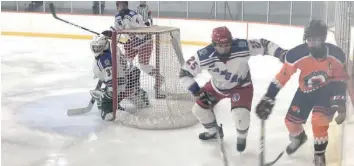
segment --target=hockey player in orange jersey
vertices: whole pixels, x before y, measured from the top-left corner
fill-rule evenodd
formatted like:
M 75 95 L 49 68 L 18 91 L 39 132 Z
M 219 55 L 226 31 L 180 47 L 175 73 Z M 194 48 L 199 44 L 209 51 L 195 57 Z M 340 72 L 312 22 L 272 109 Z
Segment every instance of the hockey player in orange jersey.
M 328 142 L 328 132 L 329 124 L 332 120 L 336 112 L 339 112 L 335 119 L 337 124 L 342 124 L 346 117 L 346 81 L 348 77 L 344 67 L 346 58 L 342 50 L 336 46 L 325 42 L 327 35 L 327 25 L 322 21 L 313 19 L 305 29 L 304 34 L 304 43 L 290 50 L 286 55 L 283 67 L 269 87 L 267 92 L 255 109 L 259 118 L 266 120 L 270 114 L 274 105 L 276 96 L 280 90 L 297 70 L 300 69 L 299 86 L 286 115 L 285 119 L 285 123 L 288 130 L 291 143 L 287 147 L 286 152 L 290 155 L 294 153 L 298 148 L 306 142 L 307 137 L 303 128 L 302 124 L 305 124 L 311 111 L 312 111 L 312 127 L 314 138 L 314 166 L 326 166 L 325 153 Z

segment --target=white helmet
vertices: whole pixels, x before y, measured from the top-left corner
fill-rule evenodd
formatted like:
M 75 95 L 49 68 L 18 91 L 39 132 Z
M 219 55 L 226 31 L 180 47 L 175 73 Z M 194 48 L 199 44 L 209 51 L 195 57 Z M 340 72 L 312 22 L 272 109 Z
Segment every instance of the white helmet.
M 110 43 L 107 37 L 102 34 L 95 36 L 93 40 L 90 43 L 90 48 L 92 52 L 93 52 L 95 57 L 96 57 L 102 54 L 105 49 L 106 51 L 109 47 Z

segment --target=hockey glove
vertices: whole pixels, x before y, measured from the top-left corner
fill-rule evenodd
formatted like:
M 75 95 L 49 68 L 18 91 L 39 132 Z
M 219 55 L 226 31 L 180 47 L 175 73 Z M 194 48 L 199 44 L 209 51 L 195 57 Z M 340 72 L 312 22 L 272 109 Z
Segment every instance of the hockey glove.
M 217 105 L 217 99 L 213 96 L 207 92 L 204 91 L 202 87 L 199 91 L 194 94 L 193 95 L 198 99 L 202 101 L 205 105 L 214 106 L 216 103 Z
M 335 120 L 337 124 L 341 124 L 345 121 L 346 117 L 346 96 L 336 95 L 338 96 L 333 96 L 330 101 L 331 103 L 331 110 L 334 112 L 338 112 L 338 114 Z
M 110 30 L 106 30 L 102 32 L 103 35 L 109 38 L 113 37 L 112 36 L 112 31 Z
M 288 50 L 281 50 L 280 52 L 279 59 L 283 64 L 285 61 L 285 55 L 287 54 Z
M 269 97 L 264 96 L 261 100 L 259 104 L 257 105 L 256 109 L 256 113 L 259 118 L 263 120 L 269 119 L 268 118 L 269 114 L 270 115 L 274 105 L 275 101 L 276 100 Z

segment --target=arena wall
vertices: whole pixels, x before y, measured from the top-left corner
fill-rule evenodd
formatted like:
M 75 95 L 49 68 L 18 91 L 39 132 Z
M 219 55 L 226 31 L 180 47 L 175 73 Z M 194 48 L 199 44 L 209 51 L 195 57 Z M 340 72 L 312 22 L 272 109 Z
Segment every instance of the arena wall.
M 255 23 L 227 21 L 194 20 L 180 19 L 156 18 L 154 20 L 154 24 L 159 25 L 180 27 L 181 33 L 182 44 L 196 45 L 199 46 L 207 45 L 210 41 L 210 37 L 212 29 L 218 26 L 227 26 L 235 37 L 244 38 L 258 38 L 262 37 L 279 43 L 284 47 L 291 47 L 296 44 L 302 42 L 302 35 L 303 29 L 299 27 L 266 24 L 262 23 Z M 1 31 L 2 35 L 7 35 L 24 36 L 61 38 L 80 39 L 92 39 L 92 34 L 83 30 L 54 19 L 50 13 L 25 13 L 3 12 L 1 15 L 1 20 L 14 20 L 11 22 L 1 22 Z M 74 23 L 88 28 L 98 32 L 101 32 L 108 29 L 113 25 L 114 20 L 113 16 L 81 15 L 58 14 L 61 18 L 66 19 Z M 285 34 L 288 41 L 284 43 L 284 41 Z

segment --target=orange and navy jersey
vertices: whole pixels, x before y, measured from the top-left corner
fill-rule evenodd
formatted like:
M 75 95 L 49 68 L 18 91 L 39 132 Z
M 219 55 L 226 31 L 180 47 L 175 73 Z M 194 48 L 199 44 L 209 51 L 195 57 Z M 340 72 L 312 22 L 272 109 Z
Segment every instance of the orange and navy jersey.
M 274 94 L 268 97 L 274 97 L 277 93 L 286 83 L 295 72 L 299 69 L 300 71 L 299 83 L 299 87 L 303 92 L 308 93 L 316 90 L 327 85 L 331 82 L 344 82 L 349 78 L 344 66 L 346 61 L 345 55 L 340 48 L 332 44 L 326 43 L 327 55 L 323 60 L 318 60 L 313 57 L 310 53 L 309 49 L 306 44 L 300 45 L 288 51 L 285 58 L 285 61 L 282 68 L 279 73 L 278 73 L 269 90 L 274 92 L 268 92 Z

